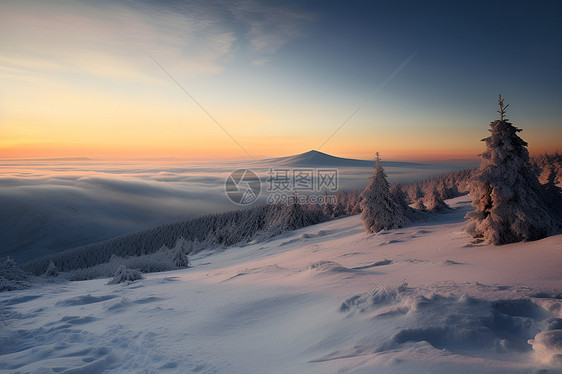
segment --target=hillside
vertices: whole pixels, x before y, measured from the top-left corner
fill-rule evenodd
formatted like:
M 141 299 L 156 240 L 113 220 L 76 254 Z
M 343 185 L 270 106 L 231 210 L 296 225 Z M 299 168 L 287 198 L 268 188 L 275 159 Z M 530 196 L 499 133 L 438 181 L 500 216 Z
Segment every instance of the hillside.
M 108 285 L 106 279 L 58 284 L 45 284 L 40 287 L 0 294 L 3 327 L 0 331 L 0 372 L 43 372 L 73 370 L 83 372 L 252 373 L 559 373 L 562 367 L 562 234 L 533 242 L 496 247 L 467 245 L 471 239 L 462 231 L 465 214 L 470 208 L 467 196 L 447 201 L 455 210 L 422 223 L 370 236 L 364 234 L 359 216 L 338 219 L 284 234 L 268 242 L 228 249 L 220 253 L 202 252 L 191 258 L 193 268 L 145 275 L 146 279 L 127 284 Z

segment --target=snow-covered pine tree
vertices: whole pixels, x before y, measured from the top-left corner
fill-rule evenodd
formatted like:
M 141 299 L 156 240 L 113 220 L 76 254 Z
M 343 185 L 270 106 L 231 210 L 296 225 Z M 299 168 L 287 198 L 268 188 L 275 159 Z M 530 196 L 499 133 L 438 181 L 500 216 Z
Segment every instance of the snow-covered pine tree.
M 9 257 L 7 257 L 4 261 L 0 261 L 0 292 L 13 290 L 25 288 L 30 285 L 27 281 L 28 277 L 27 273 L 18 267 L 14 260 Z
M 551 165 L 545 168 L 549 171 L 547 178 L 546 176 L 547 182 L 543 186 L 545 193 L 545 199 L 546 199 L 551 211 L 556 218 L 558 226 L 562 228 L 562 189 L 556 185 L 556 178 L 557 176 L 554 165 Z
M 344 191 L 338 191 L 335 196 L 336 196 L 336 202 L 333 206 L 332 213 L 332 218 L 334 218 L 346 215 L 346 206 L 344 201 L 346 198 Z
M 419 183 L 417 182 L 411 185 L 409 191 L 410 202 L 414 203 L 424 197 L 422 190 Z
M 329 200 L 329 196 L 327 190 L 325 190 L 324 193 L 323 198 L 324 196 L 324 203 L 322 209 L 322 211 L 324 215 L 327 219 L 330 219 L 332 216 L 334 210 L 333 206 Z
M 181 247 L 179 247 L 174 250 L 174 255 L 172 260 L 175 266 L 179 268 L 188 268 L 190 267 L 190 263 L 188 257 L 184 251 Z
M 396 202 L 403 207 L 404 211 L 405 210 L 410 207 L 409 206 L 406 195 L 401 184 L 397 183 L 389 189 Z
M 427 211 L 434 212 L 443 212 L 449 210 L 450 208 L 443 200 L 438 192 L 436 187 L 434 187 L 426 194 L 426 198 L 425 207 Z
M 380 157 L 377 151 L 376 166 L 374 172 L 361 196 L 361 217 L 367 233 L 375 233 L 385 229 L 390 229 L 399 227 L 404 224 L 405 218 L 403 208 L 395 200 L 390 191 L 386 175 L 380 163 Z
M 361 201 L 360 193 L 356 188 L 351 194 L 350 202 L 348 203 L 347 212 L 348 215 L 355 215 L 361 213 L 360 203 Z
M 298 196 L 294 191 L 293 196 L 293 200 L 290 204 L 286 205 L 282 208 L 282 231 L 290 231 L 298 229 L 304 227 L 308 226 L 312 224 L 308 213 L 301 205 L 298 200 Z
M 53 261 L 51 261 L 48 266 L 46 270 L 43 275 L 46 276 L 51 276 L 55 277 L 58 276 L 59 272 L 59 270 L 56 266 Z
M 28 276 L 26 272 L 21 269 L 16 263 L 15 261 L 8 256 L 6 259 L 0 262 L 0 276 L 9 280 L 13 280 L 20 281 L 27 279 Z
M 436 184 L 434 187 L 440 198 L 444 200 L 444 199 L 448 199 L 452 197 L 449 192 L 445 183 L 445 181 L 443 177 L 441 177 L 437 179 Z
M 112 280 L 111 280 L 106 284 L 117 284 L 127 282 L 131 282 L 142 279 L 144 278 L 139 270 L 127 268 L 125 265 L 120 265 L 115 274 Z
M 490 123 L 491 136 L 482 140 L 486 143 L 486 151 L 481 154 L 481 165 L 472 179 L 470 192 L 475 210 L 468 213 L 466 217 L 470 219 L 467 230 L 473 237 L 482 239 L 496 245 L 540 239 L 548 235 L 555 226 L 555 220 L 547 208 L 543 197 L 544 191 L 531 167 L 526 143 L 517 134 L 521 130 L 512 125 L 505 116 L 505 107 L 500 94 L 499 99 L 500 119 Z
M 420 211 L 426 211 L 426 207 L 424 203 L 423 204 L 423 199 L 420 199 L 413 204 L 413 208 Z

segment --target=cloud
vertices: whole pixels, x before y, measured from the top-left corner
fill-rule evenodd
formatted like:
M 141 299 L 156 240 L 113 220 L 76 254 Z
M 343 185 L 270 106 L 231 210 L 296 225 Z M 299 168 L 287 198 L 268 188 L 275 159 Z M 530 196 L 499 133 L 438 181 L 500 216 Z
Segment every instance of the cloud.
M 259 59 L 253 60 L 252 63 L 253 64 L 257 66 L 263 66 L 267 64 L 271 61 L 271 58 L 261 58 Z
M 247 25 L 246 37 L 256 51 L 267 55 L 271 55 L 275 53 L 285 45 L 293 40 L 303 36 L 303 27 L 306 22 L 314 21 L 314 17 L 308 13 L 295 10 L 290 8 L 254 1 L 238 2 L 230 8 L 232 12 L 236 17 Z M 267 59 L 261 58 L 253 62 L 259 65 L 267 62 Z
M 0 204 L 2 211 L 0 218 L 0 256 L 10 255 L 20 261 L 36 256 L 110 238 L 122 234 L 152 227 L 156 225 L 202 215 L 236 209 L 224 194 L 224 178 L 222 169 L 184 167 L 186 166 L 166 167 L 145 163 L 107 163 L 103 165 L 89 161 L 69 162 L 61 161 L 13 162 L 4 161 L 2 165 L 5 171 L 0 179 Z
M 287 8 L 250 1 L 238 3 L 226 2 L 182 2 L 156 3 L 123 0 L 111 2 L 68 1 L 56 0 L 46 3 L 39 0 L 4 1 L 0 7 L 0 44 L 4 47 L 0 59 L 1 74 L 23 79 L 22 75 L 36 72 L 85 74 L 115 80 L 155 83 L 160 75 L 154 73 L 154 65 L 145 52 L 149 52 L 175 73 L 183 75 L 202 74 L 219 74 L 240 45 L 248 44 L 259 55 L 254 59 L 258 64 L 267 62 L 273 54 L 290 41 L 301 36 L 303 22 L 312 20 L 310 16 Z
M 6 2 L 1 5 L 0 20 L 1 27 L 0 42 L 4 47 L 0 63 L 4 68 L 4 74 L 10 73 L 10 69 L 23 69 L 31 71 L 84 73 L 100 77 L 122 80 L 153 81 L 154 68 L 144 52 L 147 51 L 178 66 L 183 74 L 205 73 L 214 74 L 222 72 L 221 59 L 231 52 L 235 39 L 234 33 L 224 28 L 220 21 L 208 13 L 188 12 L 179 13 L 167 8 L 125 1 L 93 3 L 86 1 L 69 2 L 60 0 L 51 1 L 47 6 L 43 1 L 20 1 Z

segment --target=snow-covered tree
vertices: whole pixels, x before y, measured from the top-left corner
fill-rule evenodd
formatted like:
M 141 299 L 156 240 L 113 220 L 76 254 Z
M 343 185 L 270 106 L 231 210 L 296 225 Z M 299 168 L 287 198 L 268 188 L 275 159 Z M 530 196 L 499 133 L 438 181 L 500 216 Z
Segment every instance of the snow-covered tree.
M 374 173 L 370 178 L 368 183 L 365 189 L 361 195 L 361 217 L 367 233 L 375 233 L 385 229 L 390 229 L 399 227 L 404 224 L 405 218 L 403 208 L 395 200 L 390 191 L 386 175 L 380 163 L 380 157 L 377 151 L 376 167 Z
M 413 204 L 413 208 L 420 211 L 426 211 L 426 207 L 423 201 L 423 199 L 420 199 Z
M 562 157 L 557 151 L 554 155 L 544 154 L 533 158 L 532 161 L 533 164 L 536 168 L 536 172 L 539 177 L 539 181 L 543 184 L 548 183 L 550 178 L 552 177 L 552 173 L 554 173 L 554 184 L 561 183 L 562 181 Z
M 112 280 L 107 283 L 110 284 L 117 284 L 125 282 L 132 282 L 138 280 L 143 279 L 141 272 L 135 269 L 131 269 L 126 267 L 125 265 L 121 265 L 117 270 Z
M 27 282 L 28 274 L 24 271 L 18 267 L 14 260 L 9 257 L 7 257 L 4 261 L 0 261 L 0 292 L 21 289 L 29 286 L 29 283 Z
M 407 201 L 407 197 L 403 190 L 402 186 L 400 183 L 396 183 L 391 189 L 390 187 L 390 191 L 392 195 L 395 200 L 404 210 L 404 211 L 408 209 L 409 205 Z
M 46 276 L 51 276 L 55 277 L 58 276 L 59 272 L 59 270 L 56 266 L 53 261 L 51 261 L 48 266 L 46 270 L 43 275 Z
M 471 193 L 475 210 L 466 214 L 470 221 L 466 230 L 476 238 L 480 238 L 496 245 L 539 239 L 548 235 L 555 225 L 553 217 L 546 206 L 543 196 L 544 191 L 530 165 L 527 143 L 516 134 L 522 130 L 513 126 L 505 116 L 505 107 L 500 94 L 499 105 L 500 120 L 493 121 L 490 125 L 491 136 L 482 140 L 486 143 L 486 151 L 481 154 L 481 164 L 471 183 Z
M 334 209 L 333 206 L 329 200 L 329 196 L 327 190 L 325 190 L 324 193 L 323 198 L 324 196 L 324 202 L 322 207 L 322 211 L 325 217 L 327 218 L 331 218 L 333 214 Z
M 344 191 L 338 191 L 336 194 L 336 203 L 333 207 L 332 212 L 332 218 L 334 218 L 346 215 L 346 206 L 345 202 L 346 198 Z
M 425 201 L 425 207 L 427 211 L 434 212 L 442 212 L 446 211 L 450 209 L 448 205 L 442 199 L 438 190 L 434 187 L 429 192 L 426 196 Z
M 360 192 L 356 189 L 349 195 L 351 195 L 346 208 L 346 211 L 348 215 L 355 215 L 361 213 L 360 202 L 361 201 Z
M 551 211 L 554 215 L 557 220 L 558 226 L 561 227 L 562 225 L 562 189 L 556 185 L 557 174 L 554 166 L 552 165 L 544 169 L 548 169 L 548 174 L 546 178 L 546 182 L 543 186 L 545 193 L 545 198 L 549 206 Z
M 190 267 L 190 263 L 188 257 L 182 248 L 176 248 L 175 251 L 173 259 L 174 264 L 179 268 L 188 268 Z
M 305 227 L 309 225 L 309 217 L 307 213 L 300 204 L 297 199 L 297 196 L 294 192 L 293 197 L 293 202 L 283 208 L 283 231 L 291 231 L 300 228 Z
M 423 198 L 423 193 L 419 183 L 414 183 L 409 186 L 408 191 L 408 195 L 411 202 L 414 203 Z

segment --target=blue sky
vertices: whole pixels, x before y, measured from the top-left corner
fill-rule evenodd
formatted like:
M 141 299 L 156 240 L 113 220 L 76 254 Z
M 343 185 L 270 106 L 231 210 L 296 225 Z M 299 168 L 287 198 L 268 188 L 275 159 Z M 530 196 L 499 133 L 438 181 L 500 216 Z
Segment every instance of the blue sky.
M 562 4 L 558 1 L 524 2 L 512 1 L 430 2 L 402 1 L 241 1 L 51 1 L 25 0 L 3 2 L 0 6 L 0 43 L 4 52 L 0 60 L 0 74 L 4 82 L 0 94 L 4 106 L 0 122 L 0 157 L 74 156 L 181 157 L 196 158 L 245 157 L 245 153 L 149 58 L 147 51 L 199 101 L 250 154 L 274 156 L 293 154 L 317 148 L 411 55 L 411 60 L 322 147 L 322 151 L 347 157 L 368 158 L 377 150 L 389 158 L 419 160 L 434 158 L 474 157 L 481 149 L 480 139 L 486 136 L 488 123 L 496 118 L 496 98 L 500 92 L 510 105 L 509 118 L 525 131 L 521 135 L 529 142 L 531 153 L 554 152 L 561 140 L 562 58 Z

